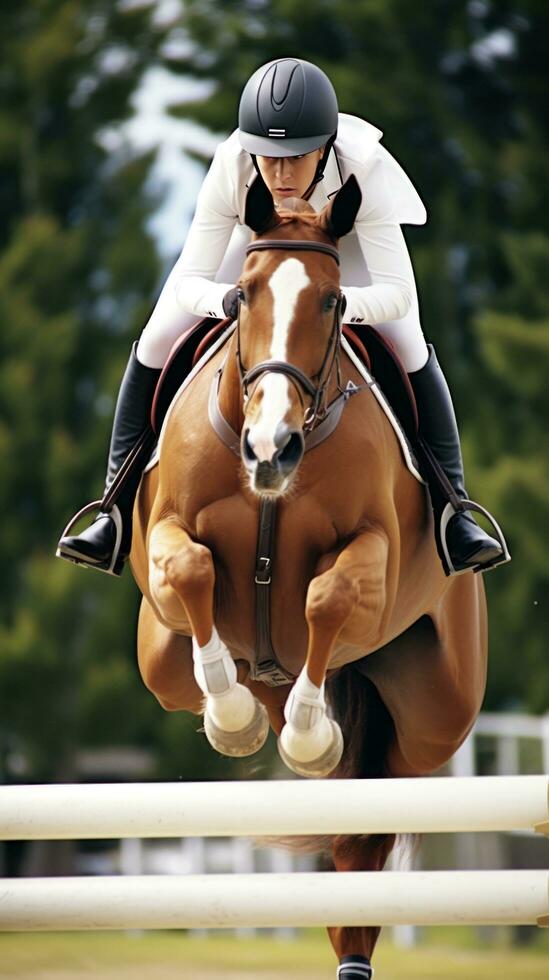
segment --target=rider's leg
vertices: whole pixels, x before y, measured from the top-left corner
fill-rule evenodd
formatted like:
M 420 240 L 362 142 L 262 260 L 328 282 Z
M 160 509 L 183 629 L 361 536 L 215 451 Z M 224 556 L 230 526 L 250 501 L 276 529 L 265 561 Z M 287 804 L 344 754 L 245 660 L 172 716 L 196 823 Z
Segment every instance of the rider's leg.
M 416 299 L 409 313 L 402 319 L 378 326 L 379 331 L 392 342 L 408 372 L 418 408 L 420 435 L 431 450 L 460 499 L 468 499 L 465 487 L 459 433 L 449 388 L 432 346 L 427 347 L 421 327 Z M 490 566 L 505 558 L 501 543 L 490 536 L 478 525 L 469 512 L 457 512 L 450 519 L 446 528 L 445 536 L 449 559 L 447 573 L 453 573 Z M 438 505 L 435 509 L 435 520 L 441 521 L 442 508 Z
M 175 291 L 170 276 L 139 341 L 133 348 L 119 391 L 111 439 L 105 490 L 107 492 L 120 468 L 145 432 L 149 424 L 153 397 L 160 374 L 172 347 L 182 332 L 196 322 L 196 316 L 183 313 L 175 300 Z M 68 560 L 117 575 L 121 575 L 131 544 L 131 521 L 134 501 L 148 453 L 145 446 L 144 452 L 137 454 L 129 469 L 122 492 L 107 512 L 100 512 L 93 524 L 80 535 L 64 535 L 59 542 L 57 555 Z M 153 447 L 151 438 L 149 450 Z
M 64 535 L 59 542 L 57 553 L 59 557 L 118 575 L 122 572 L 131 544 L 132 513 L 135 496 L 147 458 L 146 448 L 131 468 L 121 492 L 113 506 L 106 511 L 102 510 L 89 528 L 77 535 Z M 109 489 L 117 473 L 148 427 L 153 396 L 160 373 L 159 369 L 147 367 L 139 361 L 134 344 L 122 381 L 116 407 L 109 452 L 105 492 Z
M 165 284 L 150 318 L 130 359 L 120 390 L 113 427 L 106 485 L 107 491 L 116 474 L 148 425 L 153 396 L 160 373 L 174 344 L 185 330 L 195 323 L 200 315 L 183 313 L 176 296 L 176 287 L 180 274 L 179 263 L 176 263 Z M 123 492 L 107 514 L 101 513 L 91 527 L 78 536 L 68 535 L 62 537 L 57 550 L 58 556 L 105 571 L 121 574 L 131 543 L 131 518 L 135 496 L 146 460 L 146 453 L 137 456 L 125 483 Z M 245 248 L 250 236 L 249 230 L 237 225 L 215 279 L 224 282 L 233 282 L 238 278 L 245 256 Z

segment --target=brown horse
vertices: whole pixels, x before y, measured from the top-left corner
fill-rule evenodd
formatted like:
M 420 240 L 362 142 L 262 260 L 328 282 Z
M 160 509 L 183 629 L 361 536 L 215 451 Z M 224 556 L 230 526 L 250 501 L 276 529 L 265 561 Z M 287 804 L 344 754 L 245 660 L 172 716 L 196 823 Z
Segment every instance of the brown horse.
M 256 233 L 241 275 L 239 323 L 227 342 L 180 395 L 164 427 L 158 466 L 145 474 L 136 505 L 131 565 L 143 597 L 139 622 L 138 655 L 142 679 L 165 709 L 204 713 L 207 736 L 217 749 L 231 755 L 248 755 L 264 744 L 270 719 L 284 762 L 298 774 L 399 777 L 433 773 L 451 757 L 471 728 L 481 705 L 485 684 L 487 630 L 482 576 L 445 577 L 435 546 L 427 489 L 409 472 L 389 420 L 340 340 L 341 306 L 336 241 L 352 228 L 361 197 L 353 177 L 319 216 L 303 202 L 287 202 L 278 214 L 266 189 L 249 192 L 246 221 Z M 277 500 L 276 555 L 270 597 L 271 637 L 283 677 L 277 687 L 253 678 L 256 655 L 255 593 L 256 549 L 260 503 L 264 497 Z M 381 870 L 394 842 L 390 837 L 338 837 L 332 846 L 337 870 Z M 332 928 L 329 932 L 337 955 L 371 955 L 379 929 Z M 334 432 L 308 452 L 303 449 L 350 381 L 352 390 Z M 210 423 L 212 382 L 217 376 L 219 413 L 240 438 L 240 458 L 222 441 Z

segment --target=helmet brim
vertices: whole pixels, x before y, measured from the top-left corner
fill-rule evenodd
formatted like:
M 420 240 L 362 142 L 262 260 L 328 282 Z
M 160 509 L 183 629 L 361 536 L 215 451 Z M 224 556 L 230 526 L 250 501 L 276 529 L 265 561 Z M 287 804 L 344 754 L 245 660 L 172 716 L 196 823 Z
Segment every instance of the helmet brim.
M 254 155 L 274 157 L 288 157 L 306 154 L 325 145 L 334 134 L 329 134 L 300 138 L 272 137 L 262 137 L 239 130 L 239 141 L 244 150 Z

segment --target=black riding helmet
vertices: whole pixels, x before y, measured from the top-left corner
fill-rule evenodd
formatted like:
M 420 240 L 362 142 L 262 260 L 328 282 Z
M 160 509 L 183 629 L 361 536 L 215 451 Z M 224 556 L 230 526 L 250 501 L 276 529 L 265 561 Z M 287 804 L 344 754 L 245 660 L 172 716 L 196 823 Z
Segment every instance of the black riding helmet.
M 250 153 L 255 160 L 256 155 L 282 157 L 306 154 L 326 144 L 324 153 L 311 186 L 321 180 L 329 153 L 337 134 L 338 118 L 338 104 L 334 88 L 325 73 L 313 64 L 299 59 L 285 58 L 271 62 L 261 67 L 251 76 L 242 93 L 239 108 L 239 137 L 242 147 Z

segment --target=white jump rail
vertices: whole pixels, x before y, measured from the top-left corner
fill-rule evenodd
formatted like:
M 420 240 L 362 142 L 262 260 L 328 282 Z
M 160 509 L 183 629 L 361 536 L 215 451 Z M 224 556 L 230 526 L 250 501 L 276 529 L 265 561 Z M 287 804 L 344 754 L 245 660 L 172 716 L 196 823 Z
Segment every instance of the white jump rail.
M 233 782 L 49 785 L 5 786 L 0 788 L 0 840 L 146 838 L 381 833 L 422 833 L 503 831 L 530 828 L 549 835 L 549 776 L 529 776 L 459 777 L 380 780 L 338 780 Z
M 0 882 L 0 929 L 12 931 L 150 929 L 323 926 L 483 924 L 514 924 L 549 925 L 549 871 L 543 871 L 335 873 L 163 876 L 32 879 L 5 879 Z

